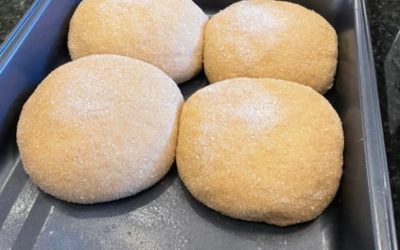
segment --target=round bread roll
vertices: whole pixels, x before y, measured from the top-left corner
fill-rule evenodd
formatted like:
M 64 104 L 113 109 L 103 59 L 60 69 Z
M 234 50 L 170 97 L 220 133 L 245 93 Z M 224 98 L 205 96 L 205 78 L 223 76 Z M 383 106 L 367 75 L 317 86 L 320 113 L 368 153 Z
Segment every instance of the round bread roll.
M 316 13 L 296 4 L 279 1 L 257 0 L 243 1 L 234 4 L 212 17 L 208 23 L 205 33 L 204 56 L 204 64 L 206 75 L 211 83 L 237 77 L 250 77 L 261 78 L 265 77 L 293 81 L 309 86 L 320 93 L 324 93 L 331 88 L 336 69 L 338 49 L 337 36 L 335 31 L 325 19 Z
M 64 65 L 55 70 L 42 82 L 24 105 L 18 124 L 17 133 L 17 141 L 23 165 L 27 173 L 42 190 L 58 198 L 75 203 L 93 203 L 109 201 L 132 195 L 155 184 L 167 173 L 174 160 L 177 136 L 178 121 L 183 98 L 177 86 L 170 78 L 157 68 L 144 62 L 126 57 L 113 55 L 96 55 L 83 58 Z
M 197 74 L 202 68 L 204 31 L 208 18 L 197 5 L 190 0 L 165 0 L 161 1 L 147 0 L 83 0 L 76 10 L 71 20 L 68 39 L 68 45 L 71 57 L 75 59 L 94 54 L 115 54 L 127 56 L 145 61 L 158 67 L 178 83 L 185 82 Z
M 270 79 L 235 78 L 214 84 L 202 89 L 191 96 L 182 109 L 176 158 L 180 177 L 192 195 L 207 206 L 226 215 L 243 220 L 264 222 L 280 226 L 284 226 L 311 220 L 320 215 L 334 197 L 337 191 L 342 173 L 343 151 L 343 133 L 340 119 L 328 101 L 312 89 L 293 82 Z

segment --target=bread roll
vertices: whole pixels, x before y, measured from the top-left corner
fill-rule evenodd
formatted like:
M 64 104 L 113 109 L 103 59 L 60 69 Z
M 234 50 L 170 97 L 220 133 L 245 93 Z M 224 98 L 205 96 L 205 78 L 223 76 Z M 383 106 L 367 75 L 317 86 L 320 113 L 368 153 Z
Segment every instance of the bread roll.
M 158 67 L 178 83 L 185 82 L 197 74 L 202 68 L 204 31 L 208 18 L 199 7 L 190 0 L 165 0 L 161 1 L 147 0 L 83 0 L 76 10 L 71 20 L 68 38 L 68 45 L 71 57 L 75 59 L 94 54 L 115 54 L 127 56 L 145 61 Z
M 208 207 L 234 218 L 251 221 L 264 222 L 280 226 L 285 226 L 311 220 L 319 216 L 332 200 L 337 192 L 342 172 L 343 156 L 343 133 L 340 118 L 326 99 L 310 88 L 296 83 L 281 80 L 263 79 L 237 78 L 216 83 L 200 90 L 190 97 L 183 107 L 180 122 L 177 151 L 177 164 L 179 174 L 183 182 L 193 196 Z
M 180 111 L 183 98 L 176 84 L 166 75 L 154 66 L 131 58 L 113 55 L 93 55 L 65 64 L 52 72 L 37 88 L 25 104 L 21 113 L 17 130 L 17 141 L 23 165 L 27 173 L 42 190 L 58 198 L 75 203 L 93 203 L 109 201 L 132 195 L 155 184 L 167 173 L 174 160 Z
M 336 32 L 328 22 L 318 14 L 299 5 L 282 1 L 252 0 L 235 3 L 217 14 L 210 19 L 205 32 L 204 62 L 206 75 L 211 83 L 237 77 L 249 77 L 260 78 L 264 77 L 294 81 L 311 87 L 320 93 L 324 93 L 332 87 L 337 61 L 338 45 Z

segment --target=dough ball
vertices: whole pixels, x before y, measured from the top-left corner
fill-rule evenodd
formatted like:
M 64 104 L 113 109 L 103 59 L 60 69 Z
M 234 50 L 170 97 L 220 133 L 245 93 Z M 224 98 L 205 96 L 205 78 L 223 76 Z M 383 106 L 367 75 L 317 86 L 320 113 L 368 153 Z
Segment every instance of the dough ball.
M 17 141 L 23 165 L 27 173 L 42 190 L 58 198 L 75 203 L 92 203 L 109 201 L 132 195 L 155 184 L 167 173 L 174 160 L 179 116 L 183 98 L 176 84 L 165 74 L 153 66 L 144 62 L 126 57 L 113 55 L 96 55 L 83 58 L 64 65 L 53 71 L 37 88 L 24 105 L 17 128 Z
M 265 77 L 293 81 L 309 86 L 320 93 L 324 93 L 332 87 L 334 74 L 336 70 L 338 49 L 337 36 L 331 25 L 320 15 L 299 5 L 282 1 L 252 0 L 235 3 L 211 18 L 207 26 L 205 33 L 204 65 L 206 74 L 210 82 L 214 82 L 237 77 L 250 77 L 261 78 Z
M 296 83 L 280 80 L 264 79 L 237 78 L 220 82 L 204 88 L 192 95 L 184 105 L 181 116 L 177 150 L 177 162 L 179 174 L 183 182 L 193 196 L 207 206 L 226 215 L 243 220 L 263 222 L 284 226 L 311 220 L 320 215 L 334 197 L 337 191 L 342 173 L 343 153 L 343 133 L 340 118 L 327 100 L 322 96 L 310 88 Z
M 71 57 L 75 59 L 94 54 L 115 54 L 127 56 L 145 61 L 158 67 L 178 83 L 185 82 L 197 74 L 202 68 L 204 31 L 208 18 L 199 7 L 190 0 L 165 0 L 161 1 L 147 0 L 83 0 L 75 11 L 70 23 L 68 45 Z

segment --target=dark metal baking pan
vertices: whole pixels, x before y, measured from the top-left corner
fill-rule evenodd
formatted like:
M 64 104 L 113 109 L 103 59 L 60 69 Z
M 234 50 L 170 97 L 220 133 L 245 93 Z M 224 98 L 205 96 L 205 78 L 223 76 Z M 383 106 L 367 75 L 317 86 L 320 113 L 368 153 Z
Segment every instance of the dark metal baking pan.
M 75 205 L 58 200 L 42 192 L 29 180 L 22 167 L 15 141 L 15 128 L 21 106 L 37 85 L 53 68 L 69 60 L 66 45 L 66 37 L 69 19 L 79 1 L 37 0 L 32 6 L 0 50 L 0 234 L 0 249 L 302 249 L 397 249 L 391 200 L 375 76 L 368 28 L 364 3 L 360 0 L 300 0 L 299 3 L 320 13 L 336 28 L 339 36 L 340 56 L 335 86 L 327 95 L 342 118 L 346 140 L 344 173 L 338 195 L 326 211 L 318 218 L 311 222 L 285 228 L 280 228 L 264 224 L 239 221 L 221 215 L 207 208 L 192 198 L 180 181 L 174 167 L 162 181 L 149 189 L 126 199 L 97 205 Z M 210 15 L 235 1 L 226 0 L 197 0 L 198 5 Z M 207 84 L 204 75 L 200 75 L 180 87 L 186 97 Z

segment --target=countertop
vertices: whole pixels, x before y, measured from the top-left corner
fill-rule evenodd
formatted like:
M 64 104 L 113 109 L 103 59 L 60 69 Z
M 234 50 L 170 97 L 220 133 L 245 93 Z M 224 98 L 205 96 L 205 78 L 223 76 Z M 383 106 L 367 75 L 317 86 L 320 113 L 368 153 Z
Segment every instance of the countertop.
M 33 1 L 34 0 L 0 0 L 0 43 L 2 43 L 13 28 L 22 16 L 26 10 L 30 7 Z
M 394 40 L 397 33 L 400 29 L 400 0 L 366 0 L 370 26 L 378 82 L 378 86 L 380 98 L 380 105 L 382 116 L 382 120 L 384 128 L 385 140 L 390 173 L 393 201 L 396 217 L 398 235 L 400 235 L 400 141 L 400 126 L 394 127 L 389 130 L 389 121 L 400 120 L 400 112 L 398 113 L 393 111 L 394 107 L 393 100 L 387 96 L 387 88 L 384 69 L 386 57 Z M 7 35 L 15 25 L 26 10 L 32 4 L 33 0 L 0 0 L 0 43 L 5 39 Z M 400 86 L 393 86 L 400 91 Z M 394 87 L 387 85 L 391 88 Z

